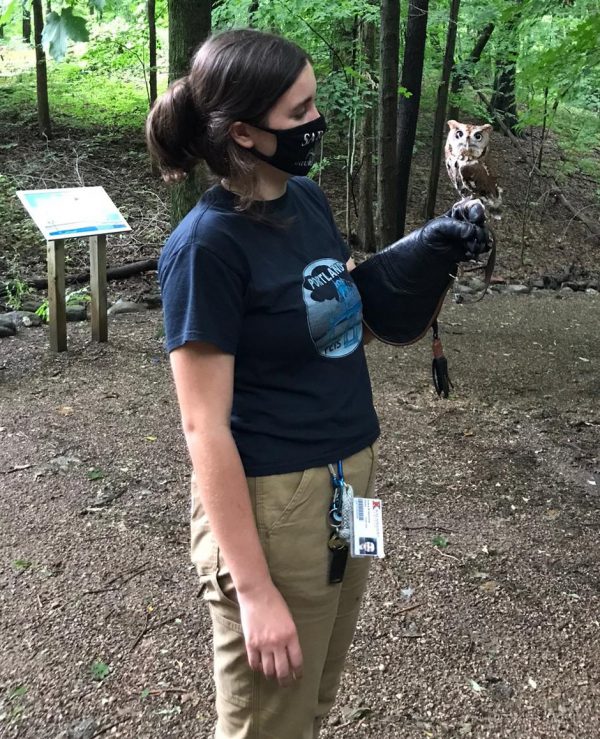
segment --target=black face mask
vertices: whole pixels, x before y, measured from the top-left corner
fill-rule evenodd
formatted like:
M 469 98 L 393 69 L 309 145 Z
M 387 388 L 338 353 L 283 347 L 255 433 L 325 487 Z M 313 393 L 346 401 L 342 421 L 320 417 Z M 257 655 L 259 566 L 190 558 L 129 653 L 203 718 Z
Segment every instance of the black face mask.
M 252 124 L 255 128 L 274 134 L 277 140 L 276 152 L 271 157 L 263 154 L 253 147 L 250 150 L 256 157 L 289 174 L 304 176 L 308 173 L 314 161 L 314 149 L 326 131 L 326 123 L 323 115 L 305 124 L 288 129 L 273 129 Z

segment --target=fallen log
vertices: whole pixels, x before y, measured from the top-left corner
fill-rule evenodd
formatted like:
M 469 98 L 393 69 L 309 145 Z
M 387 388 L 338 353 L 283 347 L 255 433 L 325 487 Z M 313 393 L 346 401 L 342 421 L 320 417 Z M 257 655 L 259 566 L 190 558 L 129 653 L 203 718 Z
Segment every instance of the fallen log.
M 110 268 L 107 269 L 107 280 L 117 280 L 157 269 L 158 263 L 158 259 L 149 259 Z M 75 284 L 88 282 L 90 277 L 89 271 L 85 271 L 74 275 L 69 275 L 65 277 L 65 284 Z M 47 289 L 47 278 L 32 278 L 27 281 L 27 285 L 36 289 Z

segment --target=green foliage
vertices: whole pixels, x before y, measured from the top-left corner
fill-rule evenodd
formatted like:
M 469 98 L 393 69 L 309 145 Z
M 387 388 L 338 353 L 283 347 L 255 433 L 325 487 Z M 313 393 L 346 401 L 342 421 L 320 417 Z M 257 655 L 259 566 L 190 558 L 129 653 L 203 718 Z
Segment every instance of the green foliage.
M 15 699 L 19 699 L 25 696 L 28 690 L 27 686 L 23 685 L 19 685 L 10 691 L 8 698 L 9 701 L 14 701 Z
M 330 141 L 336 135 L 345 136 L 348 119 L 372 103 L 376 95 L 376 89 L 372 83 L 377 74 L 375 69 L 367 69 L 361 54 L 356 32 L 362 22 L 379 22 L 379 4 L 360 0 L 343 0 L 333 3 L 316 3 L 305 0 L 277 0 L 273 2 L 259 3 L 258 9 L 253 16 L 253 26 L 265 30 L 275 31 L 296 42 L 310 54 L 319 83 L 318 98 L 317 102 L 329 118 L 330 131 L 334 135 L 328 137 Z M 230 0 L 213 8 L 213 27 L 217 29 L 248 25 L 248 4 L 247 0 Z
M 24 298 L 31 294 L 32 289 L 28 284 L 17 277 L 15 277 L 4 284 L 4 288 L 7 294 L 6 304 L 13 310 L 20 310 L 23 302 Z
M 42 37 L 44 49 L 49 52 L 53 59 L 60 61 L 65 57 L 67 50 L 67 43 L 69 39 L 76 41 L 88 41 L 89 35 L 86 24 L 86 20 L 80 16 L 74 15 L 72 7 L 65 7 L 60 13 L 52 12 L 46 17 Z
M 81 58 L 88 73 L 117 74 L 121 77 L 139 85 L 143 79 L 147 102 L 149 105 L 149 36 L 145 5 L 140 3 L 129 13 L 127 19 L 122 16 L 116 16 L 92 29 L 90 37 L 91 41 Z M 162 47 L 160 34 L 157 34 L 157 50 L 159 54 Z
M 143 84 L 139 80 L 126 79 L 114 73 L 109 75 L 102 71 L 88 70 L 85 61 L 67 61 L 60 63 L 49 63 L 49 81 L 54 121 L 71 125 L 75 122 L 78 127 L 96 129 L 99 125 L 110 129 L 127 128 L 141 129 L 148 109 L 147 97 Z M 30 71 L 0 81 L 0 116 L 6 114 L 7 118 L 16 111 L 20 117 L 25 117 L 28 122 L 35 119 L 36 86 L 34 72 Z
M 97 468 L 93 468 L 88 470 L 87 474 L 88 480 L 93 481 L 99 480 L 104 478 L 104 472 Z
M 16 14 L 16 12 L 22 5 L 21 0 L 0 0 L 0 27 L 3 27 L 9 24 L 13 19 Z
M 25 559 L 19 558 L 13 562 L 13 565 L 18 571 L 23 572 L 27 570 L 32 567 L 33 563 L 30 561 Z
M 6 704 L 2 707 L 5 709 L 0 717 L 0 721 L 7 720 L 15 724 L 22 718 L 22 714 L 24 709 L 23 700 L 27 694 L 28 688 L 25 684 L 20 684 L 7 691 L 7 695 Z
M 107 664 L 100 660 L 95 660 L 92 664 L 90 669 L 93 680 L 100 682 L 104 680 L 110 673 L 110 668 Z
M 65 300 L 66 306 L 73 305 L 80 305 L 90 301 L 89 288 L 85 287 L 78 290 L 68 292 L 65 296 Z M 49 318 L 49 303 L 47 298 L 37 309 L 35 312 L 44 322 L 48 322 Z M 89 478 L 92 479 L 99 479 L 97 478 Z

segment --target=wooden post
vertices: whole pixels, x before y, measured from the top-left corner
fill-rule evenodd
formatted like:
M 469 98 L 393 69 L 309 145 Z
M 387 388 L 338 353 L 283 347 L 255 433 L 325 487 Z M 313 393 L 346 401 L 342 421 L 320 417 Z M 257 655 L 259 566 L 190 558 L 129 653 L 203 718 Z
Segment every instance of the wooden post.
M 50 339 L 50 347 L 53 352 L 67 351 L 66 317 L 64 240 L 47 241 L 48 285 L 48 295 Z
M 106 342 L 108 338 L 107 307 L 107 285 L 106 262 L 106 235 L 90 236 L 90 274 L 91 308 L 92 339 L 99 342 Z

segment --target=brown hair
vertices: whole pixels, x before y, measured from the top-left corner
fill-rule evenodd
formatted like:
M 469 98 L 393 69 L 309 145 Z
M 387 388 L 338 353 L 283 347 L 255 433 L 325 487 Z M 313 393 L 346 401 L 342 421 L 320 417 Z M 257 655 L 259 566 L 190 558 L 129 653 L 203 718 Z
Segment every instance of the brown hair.
M 308 55 L 294 43 L 275 35 L 249 29 L 237 29 L 210 36 L 195 53 L 189 74 L 173 82 L 153 106 L 146 123 L 146 140 L 151 156 L 158 164 L 165 180 L 177 180 L 191 172 L 203 159 L 216 176 L 247 184 L 241 196 L 241 206 L 246 209 L 252 201 L 255 184 L 254 168 L 257 160 L 252 154 L 236 144 L 229 134 L 230 125 L 237 120 L 264 126 L 268 113 L 278 99 L 295 81 L 309 60 Z

